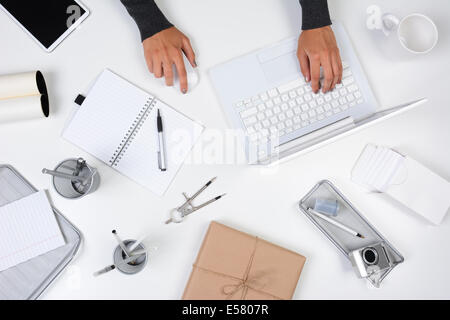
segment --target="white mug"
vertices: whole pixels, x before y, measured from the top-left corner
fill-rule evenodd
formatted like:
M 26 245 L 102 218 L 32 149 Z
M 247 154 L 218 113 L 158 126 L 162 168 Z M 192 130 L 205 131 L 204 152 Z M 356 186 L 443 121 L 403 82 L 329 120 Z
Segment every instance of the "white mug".
M 371 6 L 367 8 L 367 13 L 370 15 L 367 21 L 367 26 L 370 30 L 377 29 L 381 30 L 387 36 L 389 36 L 391 32 L 397 29 L 397 37 L 402 47 L 408 51 L 415 54 L 422 54 L 430 52 L 435 46 L 438 40 L 438 31 L 436 26 L 430 18 L 422 14 L 414 13 L 406 16 L 401 19 L 390 13 L 381 14 L 381 9 L 377 6 Z

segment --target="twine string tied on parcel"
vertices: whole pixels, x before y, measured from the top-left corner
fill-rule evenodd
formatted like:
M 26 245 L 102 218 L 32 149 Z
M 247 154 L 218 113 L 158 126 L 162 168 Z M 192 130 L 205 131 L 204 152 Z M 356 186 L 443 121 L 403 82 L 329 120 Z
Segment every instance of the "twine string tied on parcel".
M 235 295 L 237 293 L 241 291 L 241 300 L 245 299 L 249 288 L 260 293 L 271 296 L 273 298 L 281 300 L 283 299 L 281 298 L 269 293 L 262 290 L 265 285 L 264 277 L 265 273 L 260 274 L 251 278 L 249 276 L 253 262 L 257 247 L 258 241 L 258 237 L 255 237 L 255 245 L 245 272 L 242 278 L 235 277 L 230 275 L 218 272 L 204 268 L 194 264 L 194 268 L 195 268 L 218 275 L 224 277 L 235 280 L 239 282 L 238 284 L 232 284 L 226 285 L 222 287 L 222 292 L 228 297 L 225 299 L 232 299 Z

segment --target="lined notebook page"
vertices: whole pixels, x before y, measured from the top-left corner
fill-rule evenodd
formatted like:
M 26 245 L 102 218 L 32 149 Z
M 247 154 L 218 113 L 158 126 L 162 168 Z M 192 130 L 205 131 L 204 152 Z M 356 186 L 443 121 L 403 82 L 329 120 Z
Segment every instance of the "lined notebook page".
M 188 155 L 193 146 L 200 136 L 203 129 L 201 125 L 195 122 L 183 115 L 159 100 L 157 100 L 155 105 L 141 128 L 117 165 L 117 169 L 137 182 L 155 193 L 159 195 L 163 195 Z M 159 149 L 156 121 L 157 113 L 159 108 L 163 122 L 165 146 L 166 146 L 166 162 L 167 170 L 163 172 L 159 170 L 157 153 Z
M 0 272 L 30 259 L 48 252 L 64 245 L 65 242 L 52 208 L 44 191 L 41 191 L 1 207 L 0 208 Z
M 108 164 L 117 148 L 135 120 L 139 113 L 144 107 L 152 96 L 121 78 L 110 71 L 106 69 L 99 77 L 89 92 L 85 100 L 79 110 L 75 115 L 63 134 L 64 138 Z

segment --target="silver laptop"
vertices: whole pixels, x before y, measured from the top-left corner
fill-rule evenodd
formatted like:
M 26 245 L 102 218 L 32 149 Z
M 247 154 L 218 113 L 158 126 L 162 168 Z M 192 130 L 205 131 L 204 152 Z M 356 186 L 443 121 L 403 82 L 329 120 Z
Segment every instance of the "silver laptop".
M 423 103 L 425 99 L 419 100 L 379 112 L 376 100 L 366 78 L 346 32 L 340 23 L 334 22 L 332 26 L 339 46 L 343 65 L 343 74 L 342 83 L 337 85 L 334 90 L 325 94 L 321 92 L 314 94 L 309 83 L 305 83 L 301 72 L 296 54 L 298 37 L 293 37 L 214 67 L 209 72 L 220 101 L 233 127 L 245 132 L 243 141 L 249 163 L 256 164 L 268 164 L 306 152 L 323 145 L 375 122 Z

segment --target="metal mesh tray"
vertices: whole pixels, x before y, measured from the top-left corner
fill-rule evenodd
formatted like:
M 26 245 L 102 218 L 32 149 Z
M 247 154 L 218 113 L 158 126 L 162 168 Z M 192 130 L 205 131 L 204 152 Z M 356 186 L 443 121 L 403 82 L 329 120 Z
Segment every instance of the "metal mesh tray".
M 80 246 L 82 237 L 78 229 L 71 224 L 58 210 L 53 207 L 55 215 L 64 237 L 66 244 L 63 246 L 47 253 L 29 260 L 16 266 L 0 272 L 0 300 L 11 300 L 37 299 L 43 292 L 71 261 L 77 252 Z M 31 184 L 12 167 L 8 165 L 0 165 L 0 206 L 2 206 L 38 191 Z
M 369 278 L 368 279 L 373 285 L 377 286 L 395 266 L 404 261 L 403 256 L 374 228 L 352 204 L 330 181 L 323 180 L 318 183 L 299 202 L 299 208 L 334 245 L 349 259 L 349 253 L 354 250 L 380 242 L 382 242 L 386 245 L 388 258 L 394 263 L 394 266 L 383 271 L 376 280 Z M 314 202 L 316 198 L 321 198 L 337 200 L 339 203 L 339 214 L 336 220 L 352 228 L 366 237 L 363 239 L 350 235 L 340 229 L 313 215 L 308 212 L 308 208 L 314 207 Z

